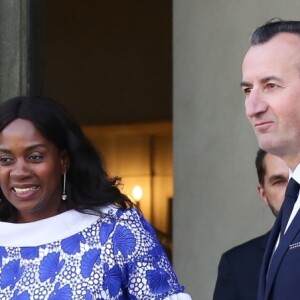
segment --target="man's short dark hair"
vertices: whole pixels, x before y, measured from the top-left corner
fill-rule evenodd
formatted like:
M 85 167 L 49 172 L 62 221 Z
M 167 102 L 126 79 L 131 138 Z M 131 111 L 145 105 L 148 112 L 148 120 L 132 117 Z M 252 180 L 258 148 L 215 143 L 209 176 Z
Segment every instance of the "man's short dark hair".
M 271 39 L 275 36 L 280 33 L 291 33 L 296 34 L 300 36 L 300 21 L 285 21 L 278 18 L 274 18 L 269 21 L 265 24 L 260 27 L 257 28 L 253 33 L 250 40 L 251 45 L 263 44 Z
M 266 170 L 264 161 L 265 155 L 266 157 L 267 152 L 262 149 L 258 149 L 256 157 L 255 162 L 257 173 L 259 183 L 263 186 L 264 184 L 264 177 L 266 173 Z

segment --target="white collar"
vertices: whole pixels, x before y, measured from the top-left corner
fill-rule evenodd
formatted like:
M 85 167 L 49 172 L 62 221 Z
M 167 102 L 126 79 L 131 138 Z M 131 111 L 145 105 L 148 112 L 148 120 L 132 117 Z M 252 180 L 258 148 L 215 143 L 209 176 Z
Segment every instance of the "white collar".
M 300 162 L 296 167 L 294 171 L 293 172 L 290 168 L 289 171 L 289 178 L 294 177 L 292 178 L 300 184 Z
M 25 247 L 32 247 L 41 245 L 55 241 L 58 241 L 71 236 L 79 232 L 88 227 L 99 219 L 100 216 L 88 214 L 78 212 L 74 210 L 70 210 L 55 216 L 37 221 L 28 223 L 23 223 L 19 224 L 4 222 L 0 222 L 0 246 Z

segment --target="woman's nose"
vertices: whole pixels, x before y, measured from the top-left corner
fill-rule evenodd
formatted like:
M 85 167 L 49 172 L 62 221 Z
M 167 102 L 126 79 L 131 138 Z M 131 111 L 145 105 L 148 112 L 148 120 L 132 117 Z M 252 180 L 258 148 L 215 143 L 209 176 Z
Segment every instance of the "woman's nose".
M 28 176 L 29 173 L 30 175 L 30 171 L 26 163 L 22 160 L 17 160 L 14 165 L 10 172 L 11 176 L 15 176 L 20 177 Z

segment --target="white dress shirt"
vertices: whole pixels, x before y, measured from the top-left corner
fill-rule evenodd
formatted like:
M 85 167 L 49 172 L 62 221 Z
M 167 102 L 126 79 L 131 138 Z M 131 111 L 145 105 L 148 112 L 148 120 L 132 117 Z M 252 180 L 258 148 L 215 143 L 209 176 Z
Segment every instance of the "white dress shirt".
M 287 225 L 285 229 L 285 233 L 289 227 L 295 216 L 299 210 L 300 208 L 300 192 L 297 199 L 297 200 L 294 205 L 292 212 L 288 221 Z M 293 178 L 296 182 L 300 184 L 300 163 L 299 163 L 296 168 L 293 172 L 290 169 L 290 177 L 294 177 Z
M 285 234 L 291 223 L 295 217 L 300 208 L 300 192 L 294 206 L 292 212 L 290 216 L 284 232 Z M 300 162 L 295 169 L 293 172 L 290 168 L 289 171 L 289 179 L 292 177 L 296 182 L 300 184 Z M 278 246 L 280 241 L 280 232 L 279 235 L 275 245 L 273 253 L 274 253 Z

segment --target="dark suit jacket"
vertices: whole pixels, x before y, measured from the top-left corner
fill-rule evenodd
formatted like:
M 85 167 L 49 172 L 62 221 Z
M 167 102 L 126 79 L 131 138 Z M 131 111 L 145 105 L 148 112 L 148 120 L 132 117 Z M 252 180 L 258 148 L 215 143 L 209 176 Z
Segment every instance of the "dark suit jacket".
M 257 296 L 259 277 L 260 270 L 264 252 L 267 243 L 269 232 L 268 233 L 237 246 L 229 250 L 222 255 L 219 265 L 218 271 L 218 275 L 214 293 L 213 300 L 255 300 Z
M 300 210 L 296 215 L 283 237 L 282 237 L 277 249 L 273 255 L 274 246 L 277 240 L 280 229 L 281 219 L 281 214 L 282 210 L 281 209 L 272 229 L 266 248 L 262 264 L 259 285 L 258 300 L 300 300 Z

